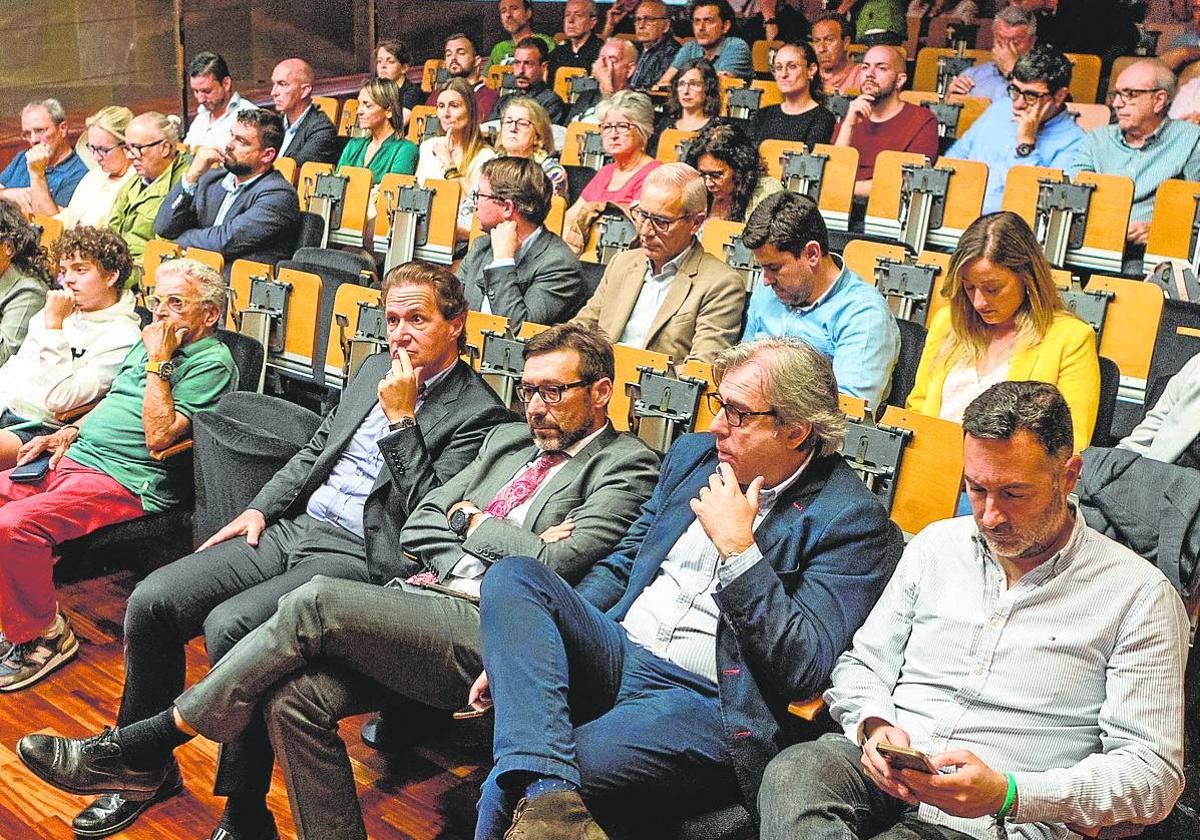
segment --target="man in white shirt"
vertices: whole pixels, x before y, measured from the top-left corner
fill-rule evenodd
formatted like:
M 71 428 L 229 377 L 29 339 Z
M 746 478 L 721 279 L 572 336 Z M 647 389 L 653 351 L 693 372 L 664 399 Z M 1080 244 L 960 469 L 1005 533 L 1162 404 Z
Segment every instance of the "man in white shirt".
M 1183 676 L 1187 647 L 1187 621 L 1180 597 L 1156 566 L 1090 528 L 1069 499 L 1083 462 L 1073 453 L 1071 417 L 1065 401 L 1053 384 L 1015 381 L 996 384 L 973 401 L 964 414 L 964 479 L 973 515 L 935 523 L 912 540 L 880 600 L 834 669 L 825 698 L 843 732 L 789 748 L 770 764 L 759 793 L 763 840 L 842 840 L 846 837 L 1047 840 L 1124 823 L 1151 824 L 1166 818 L 1183 788 Z M 888 759 L 887 750 L 919 749 L 926 758 Z
M 233 90 L 231 77 L 225 60 L 221 55 L 211 52 L 203 52 L 196 55 L 188 65 L 189 87 L 198 105 L 197 112 L 183 142 L 190 147 L 208 146 L 223 149 L 230 138 L 230 133 L 237 113 L 242 110 L 255 108 L 254 104 L 241 98 L 239 94 Z

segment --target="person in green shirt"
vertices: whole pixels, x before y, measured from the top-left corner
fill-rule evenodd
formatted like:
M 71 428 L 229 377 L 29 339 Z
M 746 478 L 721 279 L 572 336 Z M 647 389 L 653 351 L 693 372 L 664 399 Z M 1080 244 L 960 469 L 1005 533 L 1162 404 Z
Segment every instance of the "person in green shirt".
M 56 546 L 102 527 L 166 509 L 180 501 L 179 484 L 188 478 L 185 464 L 153 457 L 190 434 L 193 414 L 213 407 L 218 399 L 237 385 L 237 371 L 228 349 L 214 334 L 226 295 L 223 280 L 216 271 L 192 259 L 166 261 L 157 271 L 155 294 L 146 300 L 154 316 L 122 363 L 108 395 L 80 422 L 32 439 L 19 450 L 17 470 L 43 456 L 50 456 L 44 471 L 22 481 L 15 470 L 0 473 L 0 631 L 0 691 L 17 690 L 41 678 L 74 656 L 79 645 L 57 602 L 51 574 Z
M 350 139 L 339 158 L 337 166 L 365 167 L 371 170 L 373 184 L 378 185 L 384 175 L 391 173 L 414 175 L 419 154 L 418 146 L 402 136 L 403 109 L 399 89 L 395 82 L 388 79 L 372 78 L 364 82 L 358 94 L 357 126 L 366 134 Z
M 498 43 L 493 48 L 489 57 L 489 65 L 510 64 L 515 51 L 515 45 L 526 37 L 537 37 L 545 43 L 548 55 L 557 45 L 549 35 L 533 32 L 531 25 L 532 15 L 532 5 L 530 0 L 499 0 L 498 10 L 502 28 L 509 34 L 509 38 Z
M 191 162 L 190 156 L 178 151 L 178 119 L 155 112 L 146 112 L 135 117 L 126 128 L 125 147 L 137 176 L 126 183 L 118 193 L 109 218 L 108 226 L 125 240 L 135 261 L 141 261 L 147 242 L 154 237 L 153 223 L 162 201 L 183 176 Z

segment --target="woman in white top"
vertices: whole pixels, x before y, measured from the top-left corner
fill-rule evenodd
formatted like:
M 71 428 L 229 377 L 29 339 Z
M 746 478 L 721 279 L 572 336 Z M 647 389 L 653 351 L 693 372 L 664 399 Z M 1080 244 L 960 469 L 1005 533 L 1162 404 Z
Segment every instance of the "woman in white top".
M 20 350 L 0 367 L 0 427 L 25 424 L 25 428 L 0 428 L 0 471 L 14 466 L 21 444 L 46 431 L 44 424 L 52 423 L 54 414 L 88 404 L 106 394 L 124 357 L 140 337 L 140 321 L 134 310 L 134 295 L 124 287 L 133 266 L 126 242 L 109 229 L 78 227 L 65 231 L 53 248 L 58 267 L 60 287 L 48 292 L 44 308 L 33 316 Z
M 495 152 L 484 140 L 479 129 L 475 96 L 469 83 L 456 76 L 439 94 L 437 100 L 437 117 L 443 135 L 426 140 L 421 144 L 416 176 L 418 182 L 423 183 L 429 179 L 457 180 L 461 187 L 460 201 L 457 219 L 457 241 L 467 243 L 474 213 L 470 195 L 476 188 L 480 171 L 484 163 L 496 156 Z
M 83 225 L 95 227 L 107 227 L 114 202 L 119 191 L 136 174 L 125 151 L 125 129 L 134 116 L 129 109 L 121 106 L 107 106 L 87 119 L 86 147 L 96 163 L 79 183 L 67 207 L 60 209 L 56 207 L 52 214 L 68 228 Z

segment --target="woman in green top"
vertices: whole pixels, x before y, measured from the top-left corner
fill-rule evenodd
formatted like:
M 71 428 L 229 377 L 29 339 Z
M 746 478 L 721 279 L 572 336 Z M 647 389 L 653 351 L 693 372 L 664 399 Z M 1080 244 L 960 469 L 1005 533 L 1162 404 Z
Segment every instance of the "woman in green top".
M 419 152 L 417 145 L 400 136 L 403 112 L 398 86 L 392 80 L 373 78 L 365 81 L 358 94 L 357 126 L 367 134 L 349 140 L 338 162 L 338 167 L 345 166 L 365 167 L 372 171 L 373 183 L 377 185 L 384 175 L 391 173 L 412 175 L 415 171 Z
M 47 252 L 39 242 L 40 232 L 26 220 L 16 204 L 6 199 L 0 199 L 0 364 L 8 360 L 20 347 L 26 335 L 31 318 L 43 308 L 48 289 L 55 276 L 51 270 Z

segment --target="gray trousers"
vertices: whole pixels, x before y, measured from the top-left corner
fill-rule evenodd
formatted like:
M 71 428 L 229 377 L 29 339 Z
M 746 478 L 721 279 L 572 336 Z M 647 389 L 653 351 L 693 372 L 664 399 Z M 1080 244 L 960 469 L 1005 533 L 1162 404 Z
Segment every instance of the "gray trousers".
M 970 836 L 949 828 L 919 821 L 914 809 L 879 789 L 863 772 L 860 763 L 862 749 L 840 734 L 827 734 L 815 741 L 797 744 L 782 751 L 768 765 L 759 792 L 758 803 L 761 817 L 760 840 L 855 840 L 869 838 L 884 840 L 971 840 Z
M 286 782 L 290 808 L 300 838 L 360 840 L 366 836 L 348 755 L 338 733 L 338 721 L 346 716 L 410 701 L 449 711 L 464 705 L 469 687 L 482 669 L 478 608 L 468 601 L 408 587 L 396 589 L 318 576 L 281 598 L 274 615 L 239 641 L 202 680 L 180 696 L 175 705 L 183 719 L 206 738 L 223 743 L 235 740 L 262 716 Z

